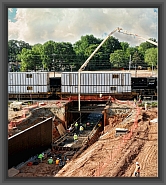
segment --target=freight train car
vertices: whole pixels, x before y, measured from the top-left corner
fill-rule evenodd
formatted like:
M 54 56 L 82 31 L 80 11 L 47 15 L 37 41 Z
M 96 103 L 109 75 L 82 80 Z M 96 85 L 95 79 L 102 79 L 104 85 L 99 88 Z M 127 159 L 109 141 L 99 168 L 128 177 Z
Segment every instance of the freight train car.
M 62 72 L 60 76 L 56 77 L 49 76 L 49 72 L 8 72 L 8 91 L 9 99 L 33 99 L 31 98 L 42 99 L 53 98 L 53 99 L 65 97 L 69 97 L 72 95 L 78 96 L 78 72 Z M 131 77 L 131 73 L 119 71 L 84 71 L 80 73 L 80 91 L 81 95 L 100 95 L 98 94 L 107 95 L 115 95 L 122 94 L 122 96 L 127 98 L 128 95 L 132 95 L 131 98 L 135 97 L 139 94 L 146 95 L 152 95 L 152 96 L 157 94 L 157 77 Z
M 131 80 L 131 86 L 132 92 L 137 92 L 138 94 L 147 95 L 156 95 L 157 93 L 157 77 L 132 77 Z
M 50 88 L 49 73 L 47 72 L 8 72 L 8 89 L 9 99 L 16 98 L 38 98 L 48 98 L 50 95 Z
M 101 94 L 120 93 L 131 93 L 131 73 L 106 71 L 105 72 L 101 71 L 82 71 L 80 75 L 80 93 L 83 94 L 98 94 L 103 93 Z M 78 94 L 78 72 L 63 72 L 61 75 L 61 93 L 65 93 Z

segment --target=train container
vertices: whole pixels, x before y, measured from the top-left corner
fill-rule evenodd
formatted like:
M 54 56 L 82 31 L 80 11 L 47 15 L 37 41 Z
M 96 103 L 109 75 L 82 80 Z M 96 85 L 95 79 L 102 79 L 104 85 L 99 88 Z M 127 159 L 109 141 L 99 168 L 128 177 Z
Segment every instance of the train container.
M 27 86 L 23 85 L 24 86 L 18 85 L 13 86 L 9 85 L 8 86 L 8 93 L 15 94 L 24 93 L 28 94 L 35 93 L 44 93 L 49 92 L 50 88 L 49 85 L 39 85 L 41 86 L 37 85 L 31 86 L 32 85 Z
M 146 89 L 148 86 L 147 77 L 131 77 L 131 85 L 132 89 Z
M 116 86 L 81 86 L 80 89 L 80 93 L 87 94 L 91 94 L 106 93 L 106 94 L 109 93 L 116 93 L 131 92 L 131 86 L 118 86 L 114 85 Z M 78 86 L 62 86 L 61 88 L 61 92 L 64 93 L 74 93 L 74 94 L 78 93 Z
M 157 89 L 157 77 L 148 77 L 147 79 L 147 83 L 148 89 Z
M 34 85 L 40 85 L 44 86 L 49 85 L 49 73 L 47 72 L 8 72 L 8 85 L 14 86 L 21 85 L 25 86 Z
M 107 93 L 116 93 L 131 92 L 131 75 L 130 73 L 120 72 L 116 73 L 118 72 L 96 71 L 85 71 L 80 73 L 80 93 L 86 94 Z M 61 92 L 64 93 L 78 93 L 78 72 L 63 72 L 61 75 Z

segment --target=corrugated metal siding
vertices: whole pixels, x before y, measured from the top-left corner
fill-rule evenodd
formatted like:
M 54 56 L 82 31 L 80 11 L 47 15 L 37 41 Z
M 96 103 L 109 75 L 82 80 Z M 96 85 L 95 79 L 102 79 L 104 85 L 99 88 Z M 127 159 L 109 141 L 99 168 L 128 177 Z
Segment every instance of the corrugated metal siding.
M 49 91 L 49 89 L 50 91 L 49 86 L 43 86 L 45 85 L 41 86 L 43 85 L 39 86 L 38 85 L 32 86 L 34 85 L 24 86 L 18 85 L 14 86 L 8 85 L 8 93 L 36 93 L 40 92 L 38 93 L 44 92 L 44 93 Z
M 80 77 L 80 91 L 85 94 L 88 93 L 88 94 L 95 93 L 114 93 L 131 92 L 131 74 L 129 73 L 101 72 L 102 71 L 98 72 L 81 72 Z M 61 91 L 64 93 L 78 93 L 78 72 L 63 72 L 61 76 Z
M 45 72 L 8 72 L 8 85 L 25 85 L 23 86 L 28 85 L 48 85 L 49 83 L 49 73 Z

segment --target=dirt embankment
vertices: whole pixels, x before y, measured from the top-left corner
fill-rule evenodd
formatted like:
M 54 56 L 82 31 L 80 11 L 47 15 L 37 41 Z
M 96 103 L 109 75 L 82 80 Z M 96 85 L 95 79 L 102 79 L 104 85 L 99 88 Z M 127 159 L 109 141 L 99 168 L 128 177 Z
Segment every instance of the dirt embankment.
M 135 162 L 138 161 L 141 167 L 141 177 L 157 177 L 158 172 L 157 165 L 158 151 L 157 142 L 157 131 L 158 123 L 152 123 L 149 121 L 157 117 L 157 108 L 154 108 L 147 111 L 141 110 L 140 113 L 137 126 L 132 132 L 131 136 L 125 139 L 124 136 L 117 137 L 113 137 L 114 132 L 109 131 L 110 133 L 102 137 L 96 143 L 91 146 L 76 159 L 64 167 L 55 177 L 92 177 L 96 176 L 105 177 L 132 177 L 135 169 Z M 136 111 L 130 120 L 132 123 L 136 115 Z
M 140 164 L 141 170 L 141 177 L 158 177 L 158 147 L 157 143 L 158 135 L 158 123 L 154 122 L 149 122 L 158 116 L 158 108 L 152 108 L 147 111 L 140 109 L 133 109 L 132 114 L 126 121 L 120 122 L 118 121 L 122 118 L 117 117 L 117 124 L 114 126 L 119 127 L 128 128 L 129 130 L 128 134 L 120 136 L 115 137 L 115 128 L 111 124 L 110 120 L 110 125 L 106 126 L 104 133 L 100 137 L 97 142 L 96 142 L 83 152 L 75 159 L 71 159 L 69 163 L 67 164 L 60 170 L 55 164 L 51 165 L 47 164 L 47 160 L 42 163 L 38 163 L 40 165 L 26 166 L 20 170 L 22 171 L 14 177 L 18 177 L 71 177 L 132 177 L 135 169 L 135 163 L 137 160 Z

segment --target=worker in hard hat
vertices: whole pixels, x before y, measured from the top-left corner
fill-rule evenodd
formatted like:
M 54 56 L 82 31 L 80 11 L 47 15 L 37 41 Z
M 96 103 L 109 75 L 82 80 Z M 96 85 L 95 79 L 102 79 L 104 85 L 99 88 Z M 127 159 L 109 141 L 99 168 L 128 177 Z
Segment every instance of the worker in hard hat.
M 44 153 L 43 153 L 38 155 L 38 159 L 39 159 L 41 163 L 44 157 Z
M 53 160 L 51 156 L 48 160 L 48 164 L 53 164 Z
M 146 101 L 145 103 L 145 111 L 147 111 L 147 110 L 148 105 Z
M 66 163 L 70 163 L 68 162 L 70 161 L 68 157 L 66 160 Z
M 75 122 L 74 126 L 75 128 L 75 130 L 78 134 L 78 122 Z
M 62 168 L 65 164 L 65 163 L 61 158 L 59 162 L 59 167 Z
M 137 101 L 135 97 L 134 100 L 134 105 L 136 106 Z
M 134 173 L 135 177 L 140 177 L 140 166 L 138 162 L 136 162 L 136 166 L 135 171 Z
M 72 132 L 72 131 L 74 127 L 73 127 L 71 123 L 71 127 L 70 125 L 69 129 L 67 129 L 68 132 Z
M 73 138 L 75 143 L 76 142 L 78 141 L 78 137 L 76 133 L 75 132 Z
M 99 127 L 101 127 L 101 123 L 99 121 L 98 126 Z
M 139 100 L 140 104 L 142 101 L 142 97 L 143 96 L 139 95 Z
M 88 121 L 86 124 L 87 129 L 88 128 L 90 127 L 90 123 Z
M 79 129 L 79 134 L 82 134 L 84 129 L 82 125 L 81 125 Z
M 58 157 L 55 162 L 56 165 L 59 165 L 60 159 Z

